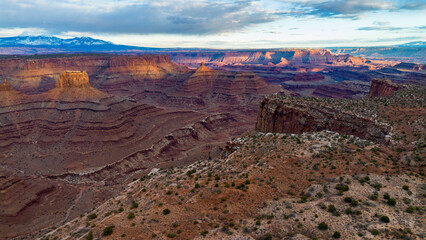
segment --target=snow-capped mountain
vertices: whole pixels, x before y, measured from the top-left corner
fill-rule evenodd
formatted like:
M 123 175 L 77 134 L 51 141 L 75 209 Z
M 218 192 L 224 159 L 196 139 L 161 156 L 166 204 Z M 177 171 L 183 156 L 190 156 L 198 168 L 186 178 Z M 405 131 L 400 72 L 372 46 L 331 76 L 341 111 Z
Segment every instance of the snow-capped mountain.
M 15 37 L 8 37 L 0 38 L 0 55 L 22 55 L 41 54 L 64 53 L 136 53 L 153 51 L 159 49 L 122 45 L 118 45 L 107 41 L 86 37 L 77 37 L 69 39 L 64 39 L 52 36 L 19 36 Z
M 70 39 L 62 39 L 57 37 L 41 36 L 20 36 L 16 37 L 10 37 L 0 38 L 0 46 L 4 47 L 19 46 L 78 46 L 91 46 L 98 45 L 96 46 L 105 45 L 114 45 L 113 43 L 101 40 L 88 37 L 77 37 Z

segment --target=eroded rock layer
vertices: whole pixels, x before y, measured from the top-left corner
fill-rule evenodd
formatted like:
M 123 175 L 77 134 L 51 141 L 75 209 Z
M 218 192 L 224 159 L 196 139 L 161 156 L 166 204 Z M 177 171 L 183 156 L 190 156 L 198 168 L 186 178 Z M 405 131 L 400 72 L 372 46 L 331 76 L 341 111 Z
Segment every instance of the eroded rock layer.
M 185 65 L 194 66 L 204 62 L 211 64 L 218 65 L 250 64 L 262 64 L 264 65 L 271 64 L 279 66 L 294 65 L 301 65 L 308 64 L 312 65 L 333 64 L 362 64 L 367 61 L 361 57 L 355 57 L 348 55 L 336 55 L 327 50 L 319 49 L 284 49 L 286 50 L 266 51 L 234 51 L 222 52 L 218 51 L 194 52 L 184 52 L 170 53 L 171 58 L 174 62 Z
M 133 177 L 137 177 L 154 167 L 167 168 L 206 158 L 217 153 L 228 139 L 243 133 L 253 125 L 253 119 L 236 113 L 214 114 L 207 111 L 199 112 L 187 110 L 182 106 L 173 109 L 165 109 L 142 103 L 128 97 L 118 97 L 91 87 L 87 72 L 68 71 L 61 74 L 56 87 L 42 94 L 34 95 L 25 95 L 13 89 L 6 80 L 1 86 L 0 103 L 0 170 L 8 170 L 0 179 L 5 187 L 1 191 L 0 199 L 12 199 L 2 202 L 0 214 L 0 236 L 13 237 L 37 231 L 77 216 L 113 195 L 121 185 Z M 180 101 L 185 98 L 176 93 L 175 98 Z M 13 231 L 8 227 L 8 223 L 14 223 Z
M 402 88 L 400 85 L 392 83 L 392 81 L 388 79 L 373 79 L 371 85 L 369 92 L 367 96 L 367 97 L 371 98 L 378 97 L 384 97 L 392 95 L 394 92 Z
M 353 135 L 361 138 L 383 143 L 387 140 L 384 138 L 389 134 L 391 129 L 389 125 L 378 122 L 371 118 L 340 109 L 335 106 L 319 102 L 314 99 L 306 100 L 302 98 L 270 96 L 264 99 L 260 106 L 256 126 L 256 130 L 263 132 L 292 133 L 298 134 L 306 132 L 316 132 L 324 130 L 328 130 L 348 135 Z
M 36 94 L 44 92 L 55 87 L 59 80 L 59 75 L 65 71 L 86 71 L 91 80 L 92 86 L 104 90 L 120 88 L 123 91 L 130 86 L 135 85 L 142 86 L 151 84 L 155 82 L 159 79 L 165 79 L 176 74 L 188 71 L 187 68 L 172 63 L 167 55 L 141 55 L 137 56 L 107 55 L 102 55 L 68 55 L 46 56 L 22 58 L 9 58 L 0 60 L 0 76 L 7 79 L 15 89 L 28 94 Z

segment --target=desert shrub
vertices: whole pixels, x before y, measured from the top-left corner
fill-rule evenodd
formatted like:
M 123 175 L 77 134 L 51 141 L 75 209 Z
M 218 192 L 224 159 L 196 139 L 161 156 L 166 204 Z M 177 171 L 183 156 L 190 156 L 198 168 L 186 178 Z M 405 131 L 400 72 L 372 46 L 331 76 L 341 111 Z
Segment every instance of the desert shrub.
M 205 237 L 209 232 L 206 230 L 204 230 L 200 232 L 200 236 L 201 235 Z
M 88 240 L 93 240 L 93 233 L 91 230 L 86 237 L 85 239 Z
M 389 193 L 385 193 L 383 197 L 385 199 L 389 199 L 390 198 L 390 194 Z
M 326 222 L 322 222 L 318 224 L 318 229 L 323 230 L 327 230 L 328 228 L 328 224 L 324 223 Z
M 270 233 L 268 233 L 263 236 L 257 239 L 260 240 L 272 240 L 273 238 L 272 234 Z
M 415 209 L 415 207 L 411 206 L 410 206 L 406 208 L 406 212 L 409 213 L 414 213 Z
M 391 206 L 395 206 L 396 204 L 396 199 L 390 198 L 387 200 L 387 204 Z
M 111 226 L 105 227 L 103 231 L 103 236 L 107 236 L 112 234 L 113 233 L 113 229 L 115 226 L 113 225 Z
M 331 203 L 328 207 L 328 210 L 326 211 L 331 212 L 335 212 L 336 211 L 336 207 L 332 204 Z
M 175 238 L 176 236 L 176 234 L 172 233 L 167 234 L 167 237 L 170 238 Z
M 342 184 L 337 184 L 335 188 L 340 191 L 344 191 L 343 192 L 350 190 L 349 189 L 348 185 Z
M 169 209 L 165 209 L 162 211 L 164 215 L 168 215 L 171 211 Z
M 131 204 L 130 210 L 131 209 L 138 208 L 138 203 L 133 200 Z
M 375 192 L 369 196 L 370 201 L 371 200 L 375 200 L 374 201 L 378 200 L 378 192 Z
M 127 217 L 128 219 L 132 219 L 136 217 L 135 216 L 134 212 L 129 212 Z
M 380 217 L 380 220 L 385 223 L 389 223 L 390 221 L 389 217 L 384 215 Z
M 97 218 L 97 214 L 95 213 L 91 213 L 93 214 L 90 214 L 86 217 L 90 220 L 94 220 L 93 219 Z
M 372 235 L 376 236 L 380 234 L 379 230 L 375 229 L 374 229 L 370 231 Z
M 341 236 L 340 232 L 336 231 L 335 231 L 333 235 L 334 236 L 332 237 L 337 239 L 341 237 Z

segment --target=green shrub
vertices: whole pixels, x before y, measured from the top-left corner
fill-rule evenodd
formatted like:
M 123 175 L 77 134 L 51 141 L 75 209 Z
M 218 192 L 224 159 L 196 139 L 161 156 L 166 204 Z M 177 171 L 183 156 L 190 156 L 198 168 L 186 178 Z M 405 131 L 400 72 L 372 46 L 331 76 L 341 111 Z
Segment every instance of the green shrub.
M 380 232 L 376 229 L 374 229 L 370 231 L 372 235 L 374 235 L 375 236 L 380 234 Z
M 206 230 L 204 230 L 200 232 L 200 236 L 201 235 L 205 237 L 209 232 Z
M 395 206 L 396 204 L 396 199 L 390 198 L 387 200 L 387 204 L 391 206 Z
M 409 213 L 414 213 L 415 209 L 415 207 L 411 206 L 410 206 L 406 208 L 406 212 Z
M 272 240 L 273 238 L 272 234 L 270 233 L 268 233 L 263 236 L 258 239 L 260 240 Z
M 389 199 L 390 198 L 390 194 L 389 193 L 385 193 L 383 197 L 385 198 L 383 199 Z
M 328 228 L 328 224 L 324 223 L 326 222 L 321 222 L 320 224 L 319 222 L 318 229 L 323 230 L 327 230 Z
M 326 211 L 331 212 L 335 212 L 336 211 L 336 207 L 332 204 L 331 203 L 328 207 L 328 210 Z
M 168 209 L 164 209 L 163 212 L 164 215 L 168 215 L 171 211 Z
M 340 232 L 336 231 L 335 231 L 333 235 L 334 236 L 332 237 L 337 239 L 341 237 L 341 236 Z
M 138 208 L 138 203 L 137 203 L 133 200 L 131 204 L 130 210 L 131 209 Z
M 136 217 L 135 216 L 134 212 L 129 212 L 127 217 L 128 219 L 132 219 Z
M 340 191 L 344 191 L 343 192 L 350 190 L 349 189 L 348 185 L 342 184 L 337 184 L 335 188 Z
M 89 215 L 86 217 L 90 220 L 94 220 L 93 219 L 97 218 L 97 214 L 95 213 L 93 213 Z
M 112 234 L 113 233 L 113 229 L 115 226 L 113 225 L 111 226 L 105 227 L 103 231 L 103 236 L 107 236 Z
M 405 185 L 402 187 L 404 190 L 409 190 L 409 186 Z
M 85 239 L 88 240 L 93 240 L 93 233 L 91 230 L 86 237 Z
M 389 223 L 390 221 L 389 217 L 384 215 L 380 217 L 380 220 L 385 223 Z

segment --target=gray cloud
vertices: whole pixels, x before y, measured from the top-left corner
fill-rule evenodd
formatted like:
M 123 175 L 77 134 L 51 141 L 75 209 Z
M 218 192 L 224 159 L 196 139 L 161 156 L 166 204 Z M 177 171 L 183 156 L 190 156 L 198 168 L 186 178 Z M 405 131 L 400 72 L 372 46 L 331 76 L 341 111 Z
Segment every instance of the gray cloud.
M 417 10 L 426 9 L 426 1 L 422 0 L 406 0 L 401 3 L 399 7 L 401 9 L 413 10 Z
M 57 33 L 69 31 L 103 33 L 128 33 L 141 34 L 164 33 L 191 34 L 209 34 L 239 30 L 251 25 L 260 24 L 277 20 L 277 16 L 270 13 L 254 4 L 255 0 L 240 0 L 234 1 L 224 0 L 220 1 L 194 0 L 147 1 L 113 0 L 106 1 L 96 0 L 65 0 L 60 2 L 44 0 L 19 0 L 15 1 L 0 1 L 0 27 L 7 28 L 16 27 L 25 28 L 34 27 L 43 28 L 53 33 Z
M 426 1 L 422 0 L 297 0 L 280 0 L 286 3 L 293 5 L 293 9 L 278 12 L 277 15 L 290 16 L 303 17 L 308 15 L 325 18 L 345 18 L 357 20 L 364 14 L 371 12 L 384 11 L 416 10 L 426 9 Z
M 333 0 L 331 1 L 327 1 L 318 3 L 310 2 L 309 4 L 313 9 L 312 14 L 318 15 L 324 17 L 335 16 L 335 17 L 339 16 L 343 17 L 356 18 L 361 14 L 366 12 L 391 9 L 394 7 L 391 3 L 382 1 L 374 0 L 351 0 L 347 1 L 343 0 Z

